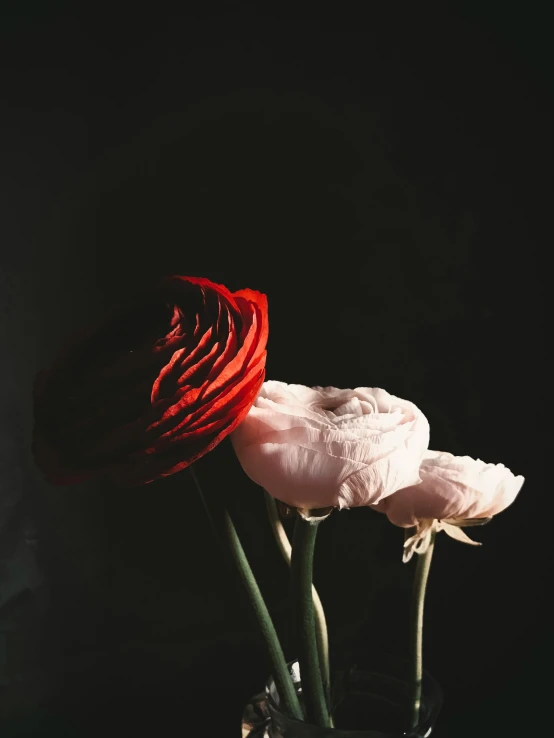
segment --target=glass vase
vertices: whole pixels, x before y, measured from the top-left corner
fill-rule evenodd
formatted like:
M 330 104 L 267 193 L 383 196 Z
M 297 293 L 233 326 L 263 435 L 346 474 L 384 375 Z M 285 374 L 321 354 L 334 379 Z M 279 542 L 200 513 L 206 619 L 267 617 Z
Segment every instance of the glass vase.
M 330 707 L 334 728 L 321 728 L 286 716 L 281 710 L 279 697 L 272 678 L 268 680 L 264 691 L 251 699 L 243 713 L 242 738 L 426 738 L 431 735 L 441 708 L 443 699 L 441 687 L 428 673 L 424 672 L 419 720 L 416 726 L 411 726 L 411 693 L 408 664 L 389 656 L 372 659 L 371 666 L 355 665 L 334 675 Z M 302 689 L 298 662 L 292 662 L 288 667 L 302 705 Z

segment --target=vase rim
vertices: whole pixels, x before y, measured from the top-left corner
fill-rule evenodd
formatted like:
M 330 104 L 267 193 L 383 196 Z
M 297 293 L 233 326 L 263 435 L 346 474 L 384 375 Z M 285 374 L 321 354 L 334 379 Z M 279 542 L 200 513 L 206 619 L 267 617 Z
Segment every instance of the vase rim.
M 267 679 L 264 691 L 266 700 L 271 709 L 280 714 L 291 727 L 298 726 L 303 726 L 303 730 L 309 730 L 318 731 L 320 736 L 344 735 L 350 738 L 395 738 L 401 735 L 407 738 L 426 738 L 430 736 L 443 702 L 443 691 L 440 685 L 428 671 L 423 669 L 424 682 L 427 686 L 427 697 L 432 699 L 434 706 L 429 713 L 415 729 L 403 733 L 393 732 L 386 732 L 382 730 L 359 729 L 322 728 L 282 713 L 279 703 L 274 698 L 275 683 L 271 674 Z M 390 663 L 407 664 L 407 661 L 392 654 L 385 654 L 381 653 L 378 657 L 376 669 L 365 668 L 363 661 L 361 665 L 355 664 L 351 668 L 352 672 L 355 668 L 358 672 L 368 675 L 372 674 L 385 676 L 386 674 L 378 669 L 379 659 L 385 659 Z M 297 659 L 286 663 L 297 689 L 300 684 L 300 670 L 299 663 Z M 404 681 L 399 679 L 395 681 Z

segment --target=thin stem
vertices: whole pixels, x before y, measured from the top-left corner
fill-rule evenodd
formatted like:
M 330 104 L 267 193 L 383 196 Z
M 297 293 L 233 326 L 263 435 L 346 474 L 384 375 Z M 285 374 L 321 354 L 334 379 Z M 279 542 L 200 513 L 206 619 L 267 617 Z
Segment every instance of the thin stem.
M 321 667 L 322 675 L 326 692 L 328 692 L 330 685 L 330 670 L 329 657 L 328 634 L 326 619 L 322 603 L 320 598 L 314 585 L 312 585 L 312 591 L 315 619 L 315 625 L 320 667 Z M 281 520 L 275 500 L 269 493 L 265 492 L 265 497 L 270 525 L 279 548 L 284 559 L 289 566 L 291 565 L 292 548 L 288 537 Z
M 303 714 L 278 636 L 267 607 L 248 561 L 229 512 L 224 510 L 224 526 L 227 542 L 238 571 L 255 614 L 257 622 L 265 642 L 272 668 L 272 675 L 281 700 L 284 712 L 299 720 L 303 720 Z M 213 520 L 210 513 L 198 479 L 191 469 L 192 475 L 209 517 L 213 525 Z
M 314 610 L 312 590 L 314 548 L 319 522 L 308 522 L 298 515 L 293 538 L 291 568 L 292 591 L 296 617 L 301 681 L 306 710 L 306 721 L 321 727 L 330 727 L 329 716 L 320 669 L 314 619 Z
M 222 551 L 226 554 L 226 550 L 215 522 L 212 515 L 199 480 L 197 475 L 192 466 L 188 466 L 188 470 L 194 482 L 199 496 L 216 539 L 220 546 Z
M 410 632 L 410 644 L 412 676 L 411 722 L 410 727 L 415 728 L 419 722 L 422 690 L 423 668 L 423 628 L 425 595 L 433 553 L 436 533 L 432 530 L 429 545 L 426 552 L 422 554 L 417 554 L 417 561 L 412 594 Z

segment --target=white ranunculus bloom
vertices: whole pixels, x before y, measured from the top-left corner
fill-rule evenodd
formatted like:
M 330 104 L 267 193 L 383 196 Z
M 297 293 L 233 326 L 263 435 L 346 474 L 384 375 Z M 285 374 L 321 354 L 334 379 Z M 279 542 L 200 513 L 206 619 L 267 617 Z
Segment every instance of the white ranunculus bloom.
M 405 561 L 415 552 L 422 553 L 426 550 L 432 531 L 443 530 L 453 537 L 468 543 L 474 543 L 459 529 L 465 525 L 474 525 L 486 521 L 506 508 L 514 501 L 524 482 L 524 477 L 515 475 L 502 464 L 491 464 L 466 456 L 458 457 L 449 453 L 428 450 L 424 456 L 420 470 L 421 483 L 401 489 L 392 496 L 375 505 L 375 509 L 385 513 L 393 524 L 403 527 L 416 527 L 416 533 L 405 543 Z
M 274 497 L 291 506 L 307 509 L 331 507 L 347 508 L 370 505 L 381 501 L 401 488 L 419 483 L 419 467 L 429 441 L 429 423 L 421 411 L 412 403 L 394 396 L 379 388 L 338 389 L 333 387 L 309 387 L 266 380 L 246 418 L 232 435 L 233 444 L 241 465 L 250 478 L 263 487 Z

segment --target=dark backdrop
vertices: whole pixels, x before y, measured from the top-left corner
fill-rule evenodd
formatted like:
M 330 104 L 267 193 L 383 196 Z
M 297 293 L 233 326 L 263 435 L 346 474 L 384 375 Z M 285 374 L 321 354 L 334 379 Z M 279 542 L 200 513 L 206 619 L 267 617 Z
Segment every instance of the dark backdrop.
M 0 704 L 4 735 L 153 735 L 238 736 L 241 707 L 262 685 L 268 666 L 238 584 L 229 575 L 186 473 L 125 493 L 100 484 L 60 490 L 43 483 L 30 458 L 31 381 L 67 334 L 139 285 L 167 273 L 203 275 L 237 289 L 248 286 L 268 293 L 270 309 L 269 378 L 312 385 L 379 386 L 416 402 L 430 418 L 433 447 L 503 463 L 528 479 L 515 505 L 474 535 L 485 544 L 474 550 L 442 536 L 437 546 L 426 615 L 426 664 L 447 692 L 438 738 L 533 735 L 551 723 L 552 613 L 547 603 L 551 580 L 551 493 L 543 474 L 550 420 L 548 386 L 544 383 L 545 308 L 539 248 L 551 246 L 551 83 L 545 14 L 531 4 L 517 15 L 492 4 L 427 4 L 416 11 L 400 5 L 310 14 L 229 10 L 181 16 L 161 9 L 74 13 L 66 3 L 49 3 L 47 8 L 1 9 L 1 259 L 2 351 L 0 477 L 0 648 Z M 404 650 L 411 568 L 400 563 L 402 532 L 368 509 L 335 514 L 321 529 L 315 577 L 327 610 L 334 653 L 384 644 L 400 654 Z M 226 443 L 197 464 L 207 489 L 228 494 L 247 550 L 278 625 L 286 631 L 286 569 L 270 542 L 260 490 L 246 479 Z

